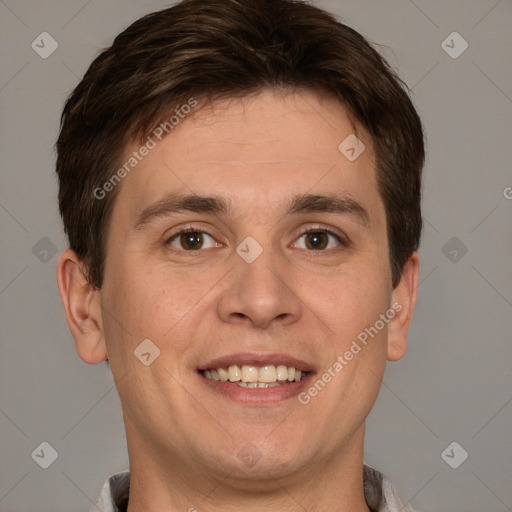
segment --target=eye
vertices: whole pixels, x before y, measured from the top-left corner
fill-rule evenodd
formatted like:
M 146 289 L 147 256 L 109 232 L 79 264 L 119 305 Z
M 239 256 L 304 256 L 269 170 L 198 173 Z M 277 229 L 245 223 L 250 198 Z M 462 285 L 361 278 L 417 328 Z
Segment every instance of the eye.
M 216 246 L 216 243 L 212 236 L 205 232 L 194 228 L 184 228 L 171 236 L 165 243 L 178 250 L 193 251 L 197 251 L 201 249 L 208 249 Z
M 212 236 L 198 228 L 190 226 L 177 231 L 166 240 L 165 245 L 171 247 L 173 251 L 182 252 L 196 252 L 202 249 L 208 249 L 216 247 L 223 247 Z M 304 232 L 292 246 L 296 248 L 302 248 L 311 251 L 323 251 L 334 248 L 339 245 L 349 247 L 349 241 L 343 237 L 327 229 L 319 227 L 315 227 Z
M 296 243 L 293 244 L 294 247 L 303 248 L 310 250 L 320 251 L 333 248 L 337 245 L 348 246 L 348 242 L 338 235 L 327 229 L 313 228 L 306 231 L 298 240 L 300 241 L 304 238 L 304 244 Z

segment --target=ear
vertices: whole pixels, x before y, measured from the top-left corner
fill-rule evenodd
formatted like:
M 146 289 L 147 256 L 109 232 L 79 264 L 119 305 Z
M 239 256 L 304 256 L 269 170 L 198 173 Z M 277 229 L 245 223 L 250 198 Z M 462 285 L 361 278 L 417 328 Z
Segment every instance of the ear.
M 67 249 L 60 256 L 57 267 L 57 283 L 67 322 L 75 341 L 76 350 L 80 358 L 85 362 L 91 364 L 99 364 L 107 359 L 107 354 L 103 329 L 99 291 L 89 284 L 83 272 L 83 265 L 73 250 Z
M 390 361 L 398 361 L 405 355 L 407 348 L 407 337 L 417 299 L 419 276 L 419 258 L 416 251 L 410 257 L 404 266 L 399 284 L 395 287 L 392 293 L 392 309 L 395 310 L 395 315 L 390 321 L 388 327 L 388 344 L 387 359 Z

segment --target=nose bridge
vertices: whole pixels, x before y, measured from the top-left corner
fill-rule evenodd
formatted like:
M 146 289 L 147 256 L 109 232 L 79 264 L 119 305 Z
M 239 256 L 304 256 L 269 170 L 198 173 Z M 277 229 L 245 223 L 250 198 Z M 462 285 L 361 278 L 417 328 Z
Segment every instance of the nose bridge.
M 270 240 L 266 238 L 264 247 L 259 244 L 253 237 L 247 237 L 237 248 L 237 253 L 243 261 L 239 261 L 237 276 L 239 283 L 239 291 L 245 298 L 248 304 L 252 303 L 257 304 L 261 311 L 266 308 L 268 309 L 277 307 L 283 296 L 281 288 L 283 287 L 283 277 L 279 276 L 279 256 L 274 249 Z
M 262 246 L 260 250 L 254 241 L 249 240 L 239 246 L 237 250 L 238 254 L 243 253 L 241 257 L 244 262 L 240 262 L 239 267 L 238 277 L 243 285 L 240 289 L 250 291 L 255 300 L 266 301 L 278 298 L 279 289 L 283 284 L 283 278 L 279 274 L 279 257 L 269 242 L 263 250 Z M 249 256 L 246 260 L 244 256 Z
M 277 249 L 273 248 L 268 236 L 262 235 L 259 240 L 266 239 L 262 245 L 254 237 L 248 237 L 239 244 L 234 255 L 234 271 L 231 283 L 221 299 L 219 305 L 219 313 L 224 321 L 243 320 L 252 322 L 255 326 L 263 328 L 268 327 L 273 321 L 286 322 L 296 321 L 300 315 L 300 301 L 293 291 L 291 285 L 288 281 L 287 263 Z

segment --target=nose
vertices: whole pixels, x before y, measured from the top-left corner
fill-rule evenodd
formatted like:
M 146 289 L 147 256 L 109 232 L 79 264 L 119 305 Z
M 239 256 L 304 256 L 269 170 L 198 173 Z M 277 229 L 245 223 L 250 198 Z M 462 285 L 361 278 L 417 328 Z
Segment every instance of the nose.
M 291 324 L 298 321 L 302 314 L 302 303 L 293 288 L 292 275 L 288 270 L 289 264 L 269 249 L 264 249 L 260 256 L 255 260 L 249 263 L 237 254 L 233 254 L 234 262 L 234 271 L 230 272 L 226 278 L 230 280 L 230 284 L 220 296 L 218 304 L 218 314 L 222 321 L 229 323 L 244 323 L 260 329 L 267 329 L 276 323 L 282 326 Z

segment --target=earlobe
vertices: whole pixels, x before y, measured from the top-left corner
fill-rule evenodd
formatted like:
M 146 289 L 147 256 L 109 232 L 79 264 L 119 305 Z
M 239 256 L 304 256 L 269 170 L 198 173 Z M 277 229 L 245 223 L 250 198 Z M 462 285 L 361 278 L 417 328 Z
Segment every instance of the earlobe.
M 392 306 L 395 311 L 395 315 L 389 323 L 388 330 L 388 348 L 387 359 L 390 361 L 398 361 L 405 355 L 407 348 L 407 337 L 417 299 L 419 275 L 419 258 L 417 252 L 414 252 L 404 266 L 401 278 L 399 283 L 392 292 Z
M 57 283 L 67 322 L 75 341 L 76 350 L 80 358 L 85 362 L 91 364 L 99 364 L 107 359 L 107 354 L 104 336 L 99 297 L 99 291 L 89 284 L 83 272 L 83 265 L 73 250 L 67 249 L 60 256 L 57 268 Z

